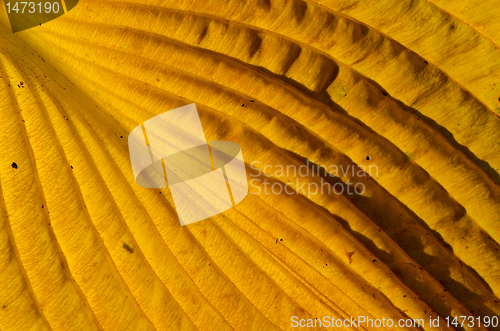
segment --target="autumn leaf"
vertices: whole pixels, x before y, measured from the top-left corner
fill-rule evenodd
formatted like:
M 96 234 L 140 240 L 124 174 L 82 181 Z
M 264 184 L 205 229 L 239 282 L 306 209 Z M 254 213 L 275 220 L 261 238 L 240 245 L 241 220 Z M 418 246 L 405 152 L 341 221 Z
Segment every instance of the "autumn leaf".
M 83 1 L 52 21 L 13 34 L 4 2 L 0 16 L 0 331 L 58 330 L 295 330 L 293 317 L 305 321 L 348 319 L 360 317 L 395 320 L 394 326 L 352 325 L 344 330 L 455 330 L 445 319 L 472 315 L 475 325 L 463 324 L 464 330 L 500 330 L 493 322 L 500 312 L 500 7 L 493 1 L 470 1 L 275 0 Z M 235 207 L 203 221 L 181 227 L 169 189 L 143 188 L 136 183 L 131 166 L 127 136 L 135 127 L 158 114 L 195 102 L 207 141 L 236 141 L 245 158 L 250 193 Z M 400 320 L 425 320 L 424 327 L 395 324 Z M 439 326 L 430 325 L 429 319 L 439 319 Z M 325 323 L 314 329 L 330 329 Z

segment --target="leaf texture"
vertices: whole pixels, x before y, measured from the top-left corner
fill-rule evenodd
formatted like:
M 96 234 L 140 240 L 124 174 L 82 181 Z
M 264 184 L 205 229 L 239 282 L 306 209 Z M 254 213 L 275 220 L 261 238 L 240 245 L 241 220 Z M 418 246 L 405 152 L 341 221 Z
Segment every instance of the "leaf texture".
M 354 327 L 350 330 L 454 330 L 446 325 L 446 316 L 499 316 L 500 310 L 500 56 L 499 9 L 495 2 L 459 1 L 284 0 L 86 1 L 52 22 L 14 34 L 10 31 L 6 12 L 1 12 L 0 37 L 0 237 L 0 330 L 14 331 L 35 330 L 292 330 L 291 317 L 308 318 L 366 316 L 375 319 L 440 319 L 440 327 Z M 235 208 L 195 224 L 180 227 L 169 189 L 146 189 L 135 184 L 126 139 L 132 129 L 151 117 L 192 102 L 197 105 L 207 140 L 237 141 L 243 151 L 252 192 Z M 333 187 L 337 182 L 363 186 L 363 194 L 341 194 L 307 191 L 300 187 Z M 307 167 L 310 175 L 268 173 L 270 169 Z M 286 186 L 296 193 L 265 194 L 265 188 Z M 369 177 L 355 175 L 371 166 L 377 171 Z M 464 330 L 496 330 L 500 328 L 475 325 Z M 350 171 L 328 175 L 320 166 L 333 174 L 332 166 Z

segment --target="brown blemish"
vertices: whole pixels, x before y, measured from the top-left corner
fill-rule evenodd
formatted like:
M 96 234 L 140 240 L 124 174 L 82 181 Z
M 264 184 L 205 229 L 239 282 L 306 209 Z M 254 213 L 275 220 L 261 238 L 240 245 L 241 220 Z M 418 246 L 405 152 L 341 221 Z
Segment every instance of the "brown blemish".
M 351 252 L 345 251 L 345 255 L 347 258 L 350 265 L 352 262 L 352 255 L 356 254 L 354 253 L 356 252 Z
M 132 253 L 130 254 L 134 253 L 134 249 L 126 243 L 123 243 L 122 247 L 130 253 Z

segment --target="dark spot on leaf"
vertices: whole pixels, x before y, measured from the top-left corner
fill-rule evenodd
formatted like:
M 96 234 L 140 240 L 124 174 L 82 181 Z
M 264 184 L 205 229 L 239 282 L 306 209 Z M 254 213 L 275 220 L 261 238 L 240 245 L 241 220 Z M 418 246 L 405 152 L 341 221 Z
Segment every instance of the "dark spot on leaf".
M 13 167 L 11 168 L 17 169 L 18 167 L 16 163 L 14 161 L 11 166 Z
M 387 96 L 387 93 L 384 91 L 382 92 L 384 96 Z
M 376 262 L 378 260 L 375 259 L 371 262 Z
M 355 253 L 356 252 L 351 252 L 345 251 L 345 255 L 347 258 L 350 265 L 352 262 L 352 257 Z
M 7 306 L 5 305 L 3 305 L 4 310 Z
M 252 102 L 254 102 L 254 100 L 249 100 Z
M 123 136 L 120 136 L 120 138 L 123 138 Z
M 73 167 L 74 166 L 70 165 L 71 169 L 73 169 Z
M 370 161 L 368 160 L 370 160 L 370 157 L 368 156 L 366 156 L 366 160 Z
M 132 253 L 130 254 L 134 253 L 134 251 L 127 243 L 123 243 L 122 247 L 130 253 Z

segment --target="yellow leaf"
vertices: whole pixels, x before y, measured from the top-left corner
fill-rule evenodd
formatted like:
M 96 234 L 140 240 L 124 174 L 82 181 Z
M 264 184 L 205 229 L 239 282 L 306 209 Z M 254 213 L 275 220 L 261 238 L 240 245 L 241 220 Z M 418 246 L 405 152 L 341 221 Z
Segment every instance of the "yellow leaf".
M 84 330 L 296 330 L 295 320 L 314 324 L 314 329 L 330 329 L 325 321 L 363 317 L 375 320 L 394 320 L 394 325 L 343 325 L 345 330 L 419 330 L 419 326 L 396 324 L 407 320 L 424 320 L 423 330 L 455 330 L 445 319 L 471 315 L 476 322 L 463 324 L 464 330 L 500 330 L 500 326 L 483 324 L 488 317 L 493 322 L 500 314 L 500 63 L 499 7 L 494 1 L 394 0 L 274 0 L 80 1 L 56 20 L 13 34 L 3 2 L 0 23 L 0 330 Z M 128 135 L 136 126 L 157 115 L 193 102 L 197 107 L 207 141 L 227 140 L 239 143 L 245 160 L 250 193 L 237 206 L 208 219 L 181 227 L 169 189 L 147 189 L 136 184 L 130 161 Z

